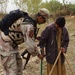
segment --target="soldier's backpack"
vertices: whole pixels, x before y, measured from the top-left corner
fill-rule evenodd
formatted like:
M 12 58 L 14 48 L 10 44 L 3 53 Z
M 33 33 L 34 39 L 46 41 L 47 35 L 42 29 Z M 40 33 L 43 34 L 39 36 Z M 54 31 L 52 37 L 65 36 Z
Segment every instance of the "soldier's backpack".
M 16 10 L 14 10 L 10 12 L 10 13 L 3 17 L 1 21 L 0 22 L 0 30 L 4 32 L 7 36 L 8 35 L 9 29 L 10 26 L 17 20 L 22 17 L 24 17 L 28 15 L 27 13 L 22 11 L 18 9 Z

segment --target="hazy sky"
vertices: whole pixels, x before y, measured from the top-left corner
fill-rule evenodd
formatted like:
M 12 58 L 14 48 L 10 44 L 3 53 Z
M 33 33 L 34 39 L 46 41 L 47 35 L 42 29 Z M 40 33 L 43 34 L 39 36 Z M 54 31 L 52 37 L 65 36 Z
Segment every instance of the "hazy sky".
M 10 3 L 14 0 L 9 0 L 9 2 L 7 8 L 7 12 L 10 12 L 12 10 L 17 9 L 15 5 L 15 4 Z M 71 2 L 71 3 L 75 3 L 75 0 L 64 0 L 68 3 Z M 62 0 L 57 0 L 60 1 L 62 4 L 63 0 Z M 43 1 L 47 1 L 46 0 L 43 0 Z M 51 0 L 47 0 L 48 1 L 49 1 Z
M 7 12 L 11 12 L 9 11 L 16 9 L 15 3 L 14 5 L 12 2 L 14 0 L 9 0 L 7 7 Z
M 64 0 L 69 3 L 69 2 L 74 3 L 75 3 L 75 0 Z M 59 1 L 62 3 L 64 1 L 62 0 L 56 0 Z M 43 1 L 47 1 L 46 0 L 43 0 Z M 47 0 L 48 1 L 49 1 L 51 0 Z
M 69 2 L 74 3 L 75 3 L 75 0 L 64 0 L 69 3 Z M 57 1 L 63 2 L 63 0 L 59 0 Z

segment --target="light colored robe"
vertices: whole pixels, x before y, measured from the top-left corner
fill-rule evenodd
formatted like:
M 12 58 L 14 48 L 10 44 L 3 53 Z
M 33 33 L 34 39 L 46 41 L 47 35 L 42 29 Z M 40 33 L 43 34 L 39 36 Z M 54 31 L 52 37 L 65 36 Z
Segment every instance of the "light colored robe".
M 55 66 L 51 75 L 66 75 L 65 63 L 61 64 L 61 58 L 59 57 L 57 64 Z M 61 43 L 61 38 L 62 30 L 58 31 L 57 29 L 57 36 L 56 36 L 58 48 L 58 53 L 60 51 Z M 50 72 L 53 66 L 53 64 L 51 64 L 47 63 L 47 75 L 49 75 Z

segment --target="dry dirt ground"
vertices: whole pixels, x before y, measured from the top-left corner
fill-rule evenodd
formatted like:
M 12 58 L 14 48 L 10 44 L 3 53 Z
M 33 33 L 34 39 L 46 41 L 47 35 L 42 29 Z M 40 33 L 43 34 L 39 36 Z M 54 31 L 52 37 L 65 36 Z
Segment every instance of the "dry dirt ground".
M 73 17 L 68 17 L 67 20 L 67 24 L 66 25 L 68 26 L 66 26 L 69 32 L 70 40 L 69 47 L 68 48 L 66 58 L 67 56 L 68 61 L 73 72 L 75 73 L 75 18 Z M 28 64 L 27 65 L 25 70 L 23 70 L 24 75 L 33 75 L 37 74 L 35 75 L 40 75 L 40 60 L 36 57 L 31 57 L 31 58 Z M 42 69 L 43 73 L 42 75 L 46 75 L 46 61 L 44 57 L 43 64 L 43 71 Z M 65 62 L 66 66 L 67 75 L 72 75 L 71 71 L 67 63 L 68 62 Z M 19 47 L 19 51 L 21 54 L 23 50 L 24 51 L 23 45 L 25 44 L 21 44 Z M 3 75 L 3 70 L 1 64 L 0 65 L 0 75 Z M 25 61 L 23 58 L 23 63 L 24 65 Z

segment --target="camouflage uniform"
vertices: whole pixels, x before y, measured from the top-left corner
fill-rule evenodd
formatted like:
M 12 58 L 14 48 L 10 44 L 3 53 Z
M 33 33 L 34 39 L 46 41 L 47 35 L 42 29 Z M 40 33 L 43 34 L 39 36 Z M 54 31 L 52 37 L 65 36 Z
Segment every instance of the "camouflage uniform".
M 4 75 L 22 75 L 22 60 L 18 51 L 18 47 L 14 47 L 13 49 L 13 46 L 14 44 L 12 40 L 2 32 L 1 31 L 0 42 L 0 50 L 1 62 L 3 67 L 4 73 Z M 19 38 L 16 37 L 14 39 L 12 35 L 14 33 L 9 33 L 9 34 L 14 40 Z M 18 22 L 12 24 L 14 24 L 16 25 L 14 26 L 18 25 L 18 23 L 22 23 L 18 21 Z M 11 30 L 15 28 L 11 27 L 10 30 L 11 28 Z M 22 35 L 20 38 L 21 39 L 23 39 Z M 17 31 L 17 28 L 15 27 L 16 29 Z M 15 34 L 14 34 L 15 36 L 17 35 Z
M 24 37 L 24 35 L 22 35 L 20 33 L 16 33 L 14 34 L 13 32 L 9 33 L 9 36 L 7 36 L 3 32 L 1 32 L 1 37 L 0 37 L 0 55 L 1 55 L 1 61 L 3 66 L 3 69 L 4 69 L 4 75 L 22 75 L 22 61 L 21 58 L 17 49 L 18 49 L 18 47 L 14 47 L 14 42 L 13 41 L 14 40 L 17 43 L 17 45 L 23 43 L 25 41 L 26 42 L 25 40 L 26 38 Z M 20 31 L 21 32 L 20 26 L 22 21 L 21 19 L 18 20 L 15 23 L 13 23 L 13 25 L 9 28 L 10 30 Z M 33 44 L 30 44 L 27 42 L 27 44 L 25 43 L 25 45 L 27 45 L 28 50 L 30 51 L 30 53 L 33 53 L 35 50 L 33 51 L 34 47 L 35 44 L 34 44 L 34 41 L 31 39 L 29 41 L 31 40 Z M 28 32 L 29 32 L 30 28 L 31 30 L 34 30 L 32 29 L 33 27 L 32 25 L 28 25 L 26 26 L 26 25 L 25 26 L 24 25 L 22 31 L 23 31 L 23 29 L 25 30 L 24 34 L 26 33 L 27 30 L 28 30 Z M 27 30 L 24 29 L 24 27 L 27 28 Z M 11 37 L 13 40 L 10 39 L 9 36 Z M 35 54 L 37 54 L 37 49 Z M 24 41 L 23 41 L 23 38 L 24 38 Z M 27 33 L 28 35 L 29 33 Z M 29 47 L 28 44 L 29 44 Z M 19 35 L 17 36 L 17 35 Z M 19 25 L 19 26 L 18 25 Z M 32 28 L 31 27 L 32 27 Z M 12 34 L 13 34 L 13 35 Z M 18 40 L 18 41 L 17 41 Z M 32 50 L 31 50 L 32 49 Z M 31 50 L 31 51 L 30 50 Z
M 3 41 L 1 37 L 0 38 L 0 50 L 1 62 L 3 67 L 4 73 L 4 75 L 22 75 L 22 61 L 18 52 L 17 48 L 15 49 L 13 49 L 11 45 L 9 44 L 11 43 L 5 42 Z M 17 59 L 17 60 L 16 61 L 16 59 Z

